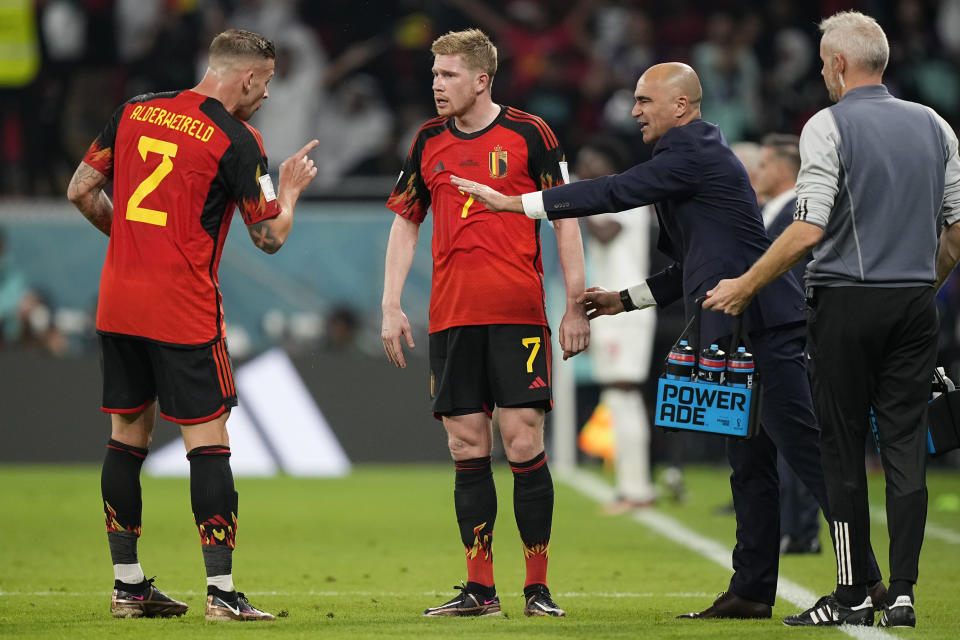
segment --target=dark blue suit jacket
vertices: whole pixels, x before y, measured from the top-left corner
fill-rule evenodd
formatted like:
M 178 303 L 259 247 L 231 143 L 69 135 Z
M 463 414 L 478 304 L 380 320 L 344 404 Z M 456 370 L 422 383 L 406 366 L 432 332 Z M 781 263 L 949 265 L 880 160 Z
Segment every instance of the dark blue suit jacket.
M 771 245 L 763 225 L 755 195 L 744 167 L 731 151 L 718 127 L 699 119 L 685 125 L 669 129 L 656 144 L 651 159 L 619 174 L 551 188 L 543 192 L 544 205 L 550 219 L 585 216 L 610 211 L 619 211 L 647 204 L 655 204 L 660 226 L 658 249 L 676 261 L 672 266 L 646 279 L 660 307 L 683 297 L 687 317 L 693 317 L 695 299 L 716 285 L 720 279 L 741 276 Z M 764 329 L 805 322 L 805 315 L 800 288 L 794 275 L 788 272 L 760 291 L 745 312 L 745 330 L 753 333 Z M 730 317 L 717 312 L 704 312 L 701 333 L 704 342 L 732 333 Z
M 767 230 L 767 234 L 771 241 L 775 240 L 778 236 L 784 232 L 786 228 L 792 224 L 796 207 L 796 196 L 788 201 L 778 213 L 771 223 Z M 803 258 L 791 269 L 802 289 L 804 285 L 806 268 L 812 257 L 812 253 L 809 253 Z

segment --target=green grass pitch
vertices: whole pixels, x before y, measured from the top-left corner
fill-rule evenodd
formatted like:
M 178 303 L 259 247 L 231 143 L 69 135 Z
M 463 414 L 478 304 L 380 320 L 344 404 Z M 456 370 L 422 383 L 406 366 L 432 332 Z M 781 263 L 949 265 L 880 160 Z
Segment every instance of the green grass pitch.
M 237 479 L 240 502 L 238 548 L 234 562 L 235 581 L 255 605 L 284 616 L 274 623 L 208 623 L 203 619 L 204 577 L 201 554 L 190 511 L 188 479 L 143 478 L 144 518 L 139 557 L 148 577 L 156 574 L 158 586 L 192 607 L 182 619 L 114 620 L 108 612 L 112 575 L 99 497 L 99 471 L 94 467 L 0 466 L 0 637 L 57 638 L 136 638 L 257 636 L 284 638 L 688 638 L 849 637 L 834 629 L 784 628 L 779 619 L 798 610 L 781 597 L 769 621 L 680 621 L 673 616 L 707 606 L 726 585 L 731 572 L 627 516 L 604 517 L 598 504 L 558 478 L 549 583 L 559 605 L 569 612 L 565 620 L 522 617 L 523 558 L 512 511 L 512 481 L 504 464 L 497 465 L 500 504 L 494 548 L 497 583 L 505 616 L 480 619 L 427 619 L 420 612 L 447 599 L 466 572 L 452 505 L 453 474 L 450 466 L 361 466 L 343 479 Z M 960 638 L 960 510 L 960 476 L 943 471 L 929 473 L 930 511 L 917 591 L 918 629 L 893 632 L 873 630 L 857 637 Z M 715 514 L 715 508 L 729 502 L 728 469 L 701 467 L 686 471 L 690 498 L 683 506 L 664 501 L 656 508 L 692 530 L 732 549 L 735 526 L 733 516 Z M 824 554 L 784 558 L 781 575 L 819 595 L 831 589 L 836 570 L 824 526 Z M 873 532 L 882 570 L 887 576 L 886 527 L 874 520 Z M 883 505 L 882 475 L 871 476 L 871 504 Z

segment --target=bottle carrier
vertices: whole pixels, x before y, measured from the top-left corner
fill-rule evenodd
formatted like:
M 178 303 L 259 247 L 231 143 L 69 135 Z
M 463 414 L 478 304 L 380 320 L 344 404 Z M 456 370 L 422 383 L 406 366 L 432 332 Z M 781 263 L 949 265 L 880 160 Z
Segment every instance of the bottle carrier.
M 706 298 L 702 297 L 696 300 L 696 313 L 681 334 L 671 351 L 678 352 L 682 341 L 686 339 L 692 347 L 694 363 L 690 370 L 690 379 L 679 379 L 674 375 L 662 374 L 659 379 L 654 424 L 668 431 L 681 430 L 709 433 L 744 439 L 752 437 L 758 431 L 761 398 L 762 392 L 760 374 L 755 371 L 747 384 L 731 384 L 725 370 L 719 381 L 701 381 L 699 366 L 701 353 L 699 337 L 703 302 Z M 733 333 L 727 355 L 736 354 L 743 357 L 743 352 L 738 352 L 742 337 L 742 315 L 738 315 L 735 320 Z M 674 370 L 669 355 L 666 362 L 668 371 Z

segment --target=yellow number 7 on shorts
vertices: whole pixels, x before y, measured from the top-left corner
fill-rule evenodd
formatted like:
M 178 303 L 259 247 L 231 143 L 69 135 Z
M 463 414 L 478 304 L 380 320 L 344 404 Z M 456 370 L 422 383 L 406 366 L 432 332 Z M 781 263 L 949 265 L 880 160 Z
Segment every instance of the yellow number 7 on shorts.
M 533 364 L 540 349 L 541 341 L 541 337 L 530 337 L 522 339 L 522 344 L 524 348 L 532 348 L 531 352 L 527 360 L 526 366 L 526 370 L 529 374 L 533 372 Z

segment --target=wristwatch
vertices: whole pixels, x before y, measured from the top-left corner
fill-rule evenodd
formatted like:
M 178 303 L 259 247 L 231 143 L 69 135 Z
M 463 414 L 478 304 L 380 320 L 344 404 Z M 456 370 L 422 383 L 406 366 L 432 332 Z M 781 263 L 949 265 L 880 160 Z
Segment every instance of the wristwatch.
M 635 310 L 638 308 L 634 303 L 629 293 L 629 289 L 624 289 L 619 292 L 619 297 L 625 311 L 630 311 Z

